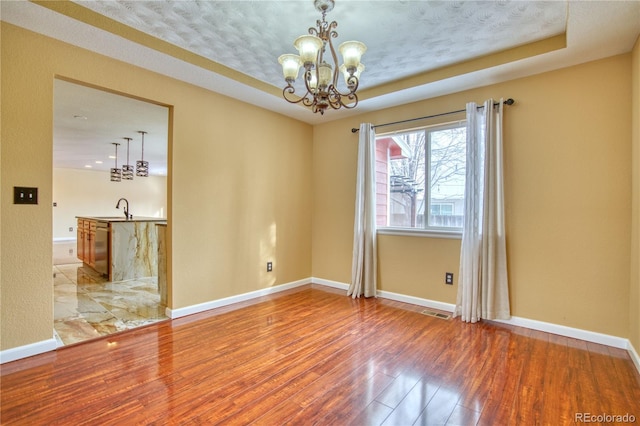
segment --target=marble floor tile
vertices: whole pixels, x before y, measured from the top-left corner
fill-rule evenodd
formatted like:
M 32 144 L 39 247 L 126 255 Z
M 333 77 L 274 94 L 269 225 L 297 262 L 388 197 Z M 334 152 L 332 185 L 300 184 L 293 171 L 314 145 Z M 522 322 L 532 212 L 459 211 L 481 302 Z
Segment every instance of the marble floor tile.
M 80 263 L 60 264 L 54 266 L 54 335 L 59 345 L 67 345 L 142 326 L 167 319 L 164 306 L 160 305 L 160 296 L 158 292 L 157 278 L 153 277 L 119 282 L 110 282 L 89 268 L 85 267 Z
M 54 286 L 68 284 L 74 284 L 74 282 L 65 275 L 59 272 L 56 272 L 54 268 Z
M 54 323 L 54 327 L 57 333 L 64 345 L 67 345 L 100 337 L 101 335 L 96 329 L 83 318 L 65 318 L 67 319 L 56 320 Z

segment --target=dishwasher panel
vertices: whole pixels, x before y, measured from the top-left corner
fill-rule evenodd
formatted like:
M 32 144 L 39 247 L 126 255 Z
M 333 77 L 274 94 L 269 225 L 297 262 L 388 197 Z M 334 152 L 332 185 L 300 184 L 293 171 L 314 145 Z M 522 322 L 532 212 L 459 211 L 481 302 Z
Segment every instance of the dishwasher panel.
M 108 222 L 96 222 L 95 247 L 95 270 L 103 275 L 108 275 L 109 271 L 109 239 L 110 231 Z

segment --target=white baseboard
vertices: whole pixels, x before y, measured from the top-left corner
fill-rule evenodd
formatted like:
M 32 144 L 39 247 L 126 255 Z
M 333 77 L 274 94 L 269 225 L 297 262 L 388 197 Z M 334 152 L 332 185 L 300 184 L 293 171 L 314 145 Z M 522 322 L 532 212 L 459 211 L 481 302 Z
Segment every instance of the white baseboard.
M 311 280 L 312 283 L 326 286 L 330 287 L 347 291 L 349 287 L 349 284 L 320 278 L 312 277 Z
M 508 320 L 490 320 L 497 322 L 555 334 L 562 336 L 610 346 L 623 349 L 627 349 L 629 343 L 628 339 L 586 330 L 535 320 L 513 316 Z
M 640 356 L 630 341 L 629 340 L 627 349 L 633 362 L 635 365 L 639 373 L 640 373 Z
M 381 290 L 377 290 L 377 297 L 380 297 L 388 299 L 426 307 L 449 312 L 453 312 L 455 305 L 406 295 Z M 347 291 L 350 285 L 345 283 L 320 278 L 312 277 L 312 283 L 323 285 Z
M 174 319 L 229 305 L 236 303 L 287 290 L 311 283 L 311 278 L 306 278 L 300 280 L 250 292 L 225 298 L 202 303 L 181 308 L 174 309 L 166 308 L 166 314 L 169 318 Z
M 387 291 L 379 290 L 377 292 L 378 296 L 384 298 L 392 300 L 416 305 L 448 312 L 453 312 L 456 306 L 453 304 L 426 299 L 391 292 Z
M 36 355 L 55 350 L 57 346 L 55 338 L 51 338 L 46 340 L 5 350 L 0 352 L 0 364 L 2 364 Z

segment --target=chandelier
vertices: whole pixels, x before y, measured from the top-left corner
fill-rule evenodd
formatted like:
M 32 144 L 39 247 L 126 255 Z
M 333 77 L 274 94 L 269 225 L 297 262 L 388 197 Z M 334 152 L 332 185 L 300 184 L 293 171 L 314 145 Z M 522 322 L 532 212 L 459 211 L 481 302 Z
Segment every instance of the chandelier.
M 298 37 L 294 42 L 294 47 L 299 51 L 299 55 L 291 54 L 281 55 L 278 60 L 282 67 L 285 80 L 287 85 L 283 90 L 283 96 L 289 103 L 301 103 L 310 108 L 315 113 L 319 112 L 323 114 L 328 107 L 335 109 L 343 107 L 350 109 L 357 105 L 358 99 L 356 92 L 358 88 L 360 76 L 365 67 L 360 61 L 361 57 L 367 49 L 363 43 L 356 41 L 346 41 L 338 47 L 343 59 L 343 63 L 339 68 L 337 55 L 332 42 L 338 35 L 335 29 L 338 25 L 336 21 L 329 23 L 325 20 L 327 12 L 333 9 L 335 0 L 314 0 L 314 6 L 322 15 L 322 20 L 316 20 L 317 28 L 309 27 L 309 34 Z M 294 83 L 302 66 L 304 70 L 304 80 L 306 92 L 302 98 L 295 95 Z M 347 91 L 343 92 L 337 89 L 338 76 L 341 71 L 343 75 Z M 326 61 L 331 60 L 332 64 Z

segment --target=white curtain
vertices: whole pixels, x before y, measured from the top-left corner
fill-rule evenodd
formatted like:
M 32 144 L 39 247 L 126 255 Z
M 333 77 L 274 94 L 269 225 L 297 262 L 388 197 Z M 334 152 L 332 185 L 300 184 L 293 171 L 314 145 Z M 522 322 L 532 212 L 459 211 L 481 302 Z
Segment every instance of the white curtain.
M 359 132 L 359 137 L 357 167 L 357 178 L 355 210 L 352 269 L 352 277 L 350 286 L 347 294 L 354 298 L 362 296 L 367 297 L 376 296 L 377 253 L 376 246 L 376 228 L 375 159 L 375 132 L 371 123 L 362 123 Z
M 461 251 L 458 294 L 454 316 L 460 316 L 462 321 L 474 323 L 482 319 L 510 319 L 504 215 L 502 129 L 503 99 L 496 106 L 491 98 L 479 109 L 475 103 L 467 103 L 467 151 L 464 224 Z

